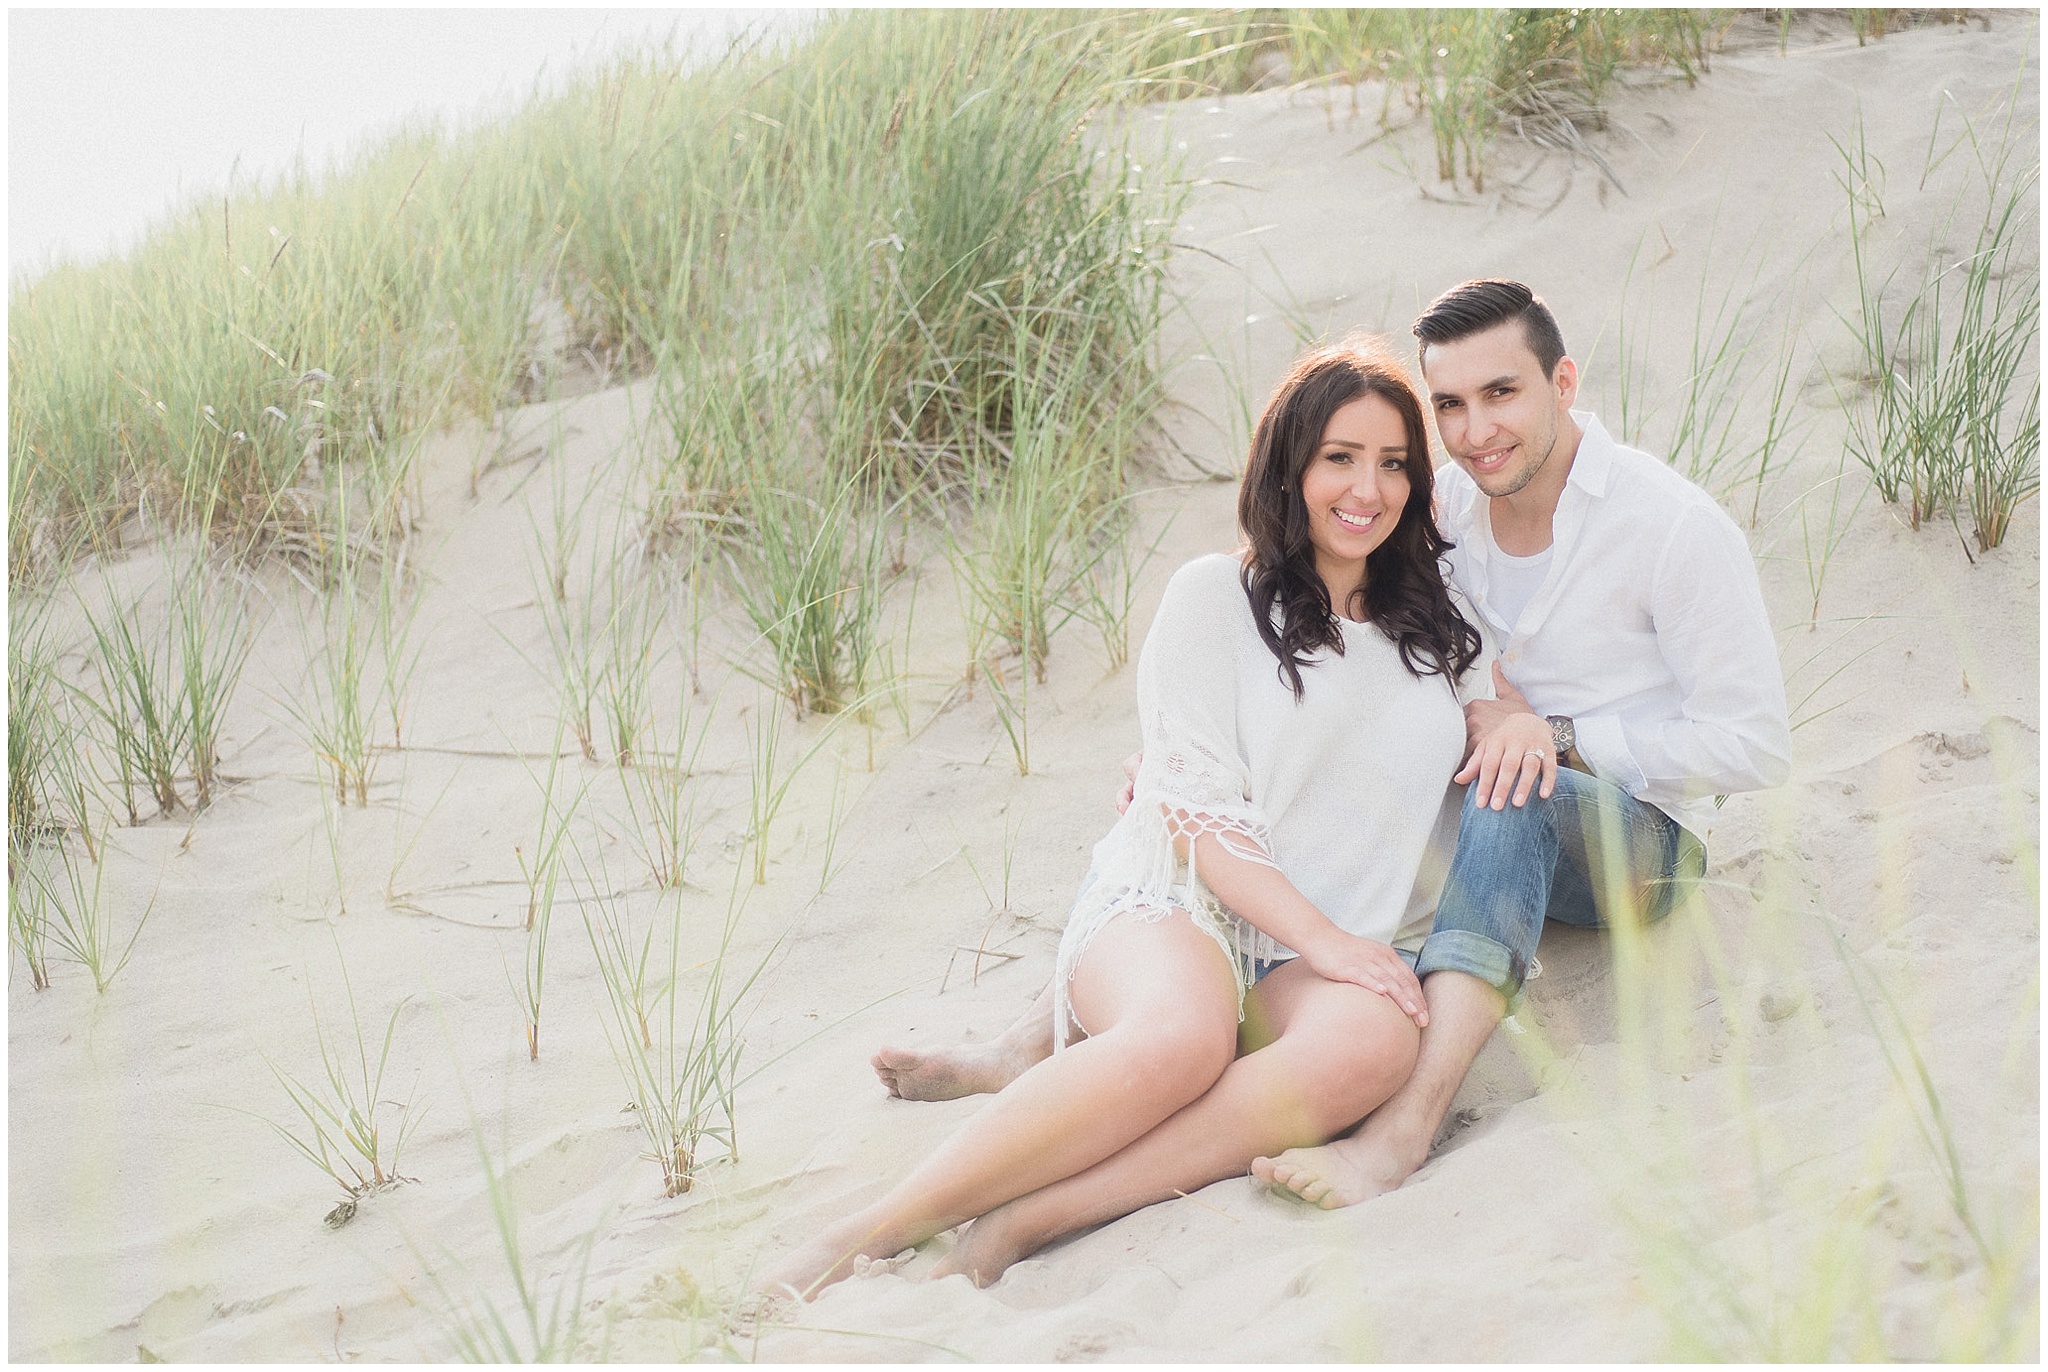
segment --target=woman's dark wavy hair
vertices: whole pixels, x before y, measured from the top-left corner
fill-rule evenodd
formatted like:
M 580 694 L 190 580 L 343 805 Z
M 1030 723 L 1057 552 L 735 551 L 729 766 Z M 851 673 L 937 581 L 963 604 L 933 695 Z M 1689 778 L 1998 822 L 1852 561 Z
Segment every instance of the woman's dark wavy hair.
M 1316 566 L 1302 487 L 1304 473 L 1317 454 L 1330 419 L 1342 406 L 1370 394 L 1394 405 L 1405 427 L 1410 492 L 1395 531 L 1368 557 L 1366 576 L 1353 599 L 1362 599 L 1365 616 L 1395 642 L 1404 665 L 1413 675 L 1461 676 L 1479 654 L 1480 636 L 1451 601 L 1439 562 L 1453 546 L 1435 526 L 1430 452 L 1421 403 L 1400 364 L 1374 340 L 1349 339 L 1302 356 L 1273 392 L 1256 429 L 1238 502 L 1239 525 L 1250 547 L 1241 578 L 1260 634 L 1279 662 L 1279 675 L 1299 700 L 1304 692 L 1301 670 L 1318 650 L 1344 651 L 1341 625 Z

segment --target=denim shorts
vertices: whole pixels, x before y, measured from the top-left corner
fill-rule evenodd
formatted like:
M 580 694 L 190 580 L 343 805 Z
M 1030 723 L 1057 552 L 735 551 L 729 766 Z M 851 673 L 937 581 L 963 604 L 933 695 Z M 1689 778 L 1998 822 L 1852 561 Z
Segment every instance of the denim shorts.
M 1296 959 L 1290 957 L 1271 959 L 1254 959 L 1251 964 L 1251 983 L 1256 984 L 1268 974 L 1279 967 Z M 1396 951 L 1411 970 L 1417 966 L 1420 950 L 1397 949 Z

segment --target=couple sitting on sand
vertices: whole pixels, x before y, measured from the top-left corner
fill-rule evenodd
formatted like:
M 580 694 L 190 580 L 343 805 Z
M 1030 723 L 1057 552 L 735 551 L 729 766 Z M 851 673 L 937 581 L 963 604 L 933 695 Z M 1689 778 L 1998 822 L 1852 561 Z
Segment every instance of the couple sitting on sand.
M 1171 578 L 1136 669 L 1142 748 L 1127 809 L 1095 854 L 1040 1004 L 987 1049 L 878 1054 L 875 1067 L 895 1095 L 931 1099 L 993 1090 L 994 1098 L 901 1183 L 788 1258 L 770 1285 L 808 1297 L 854 1268 L 973 1221 L 938 1269 L 986 1284 L 1054 1238 L 1247 1171 L 1324 1207 L 1353 1204 L 1398 1186 L 1425 1161 L 1456 1088 L 1524 982 L 1545 917 L 1594 926 L 1660 919 L 1704 873 L 1703 834 L 1717 794 L 1777 785 L 1788 772 L 1789 728 L 1774 641 L 1745 538 L 1711 498 L 1652 457 L 1617 444 L 1590 414 L 1571 410 L 1579 380 L 1549 309 L 1523 284 L 1486 279 L 1454 287 L 1416 321 L 1421 370 L 1450 465 L 1435 496 L 1423 408 L 1399 364 L 1369 345 L 1326 347 L 1297 361 L 1260 418 L 1238 500 L 1243 549 L 1195 559 Z M 1430 838 L 1464 786 L 1449 875 L 1418 880 Z

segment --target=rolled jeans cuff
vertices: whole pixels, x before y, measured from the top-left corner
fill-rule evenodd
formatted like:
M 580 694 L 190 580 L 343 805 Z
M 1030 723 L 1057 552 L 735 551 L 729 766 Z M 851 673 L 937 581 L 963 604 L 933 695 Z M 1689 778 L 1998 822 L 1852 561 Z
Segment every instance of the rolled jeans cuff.
M 1468 929 L 1437 929 L 1429 935 L 1415 963 L 1415 971 L 1418 978 L 1443 970 L 1463 972 L 1486 982 L 1512 1001 L 1519 993 L 1526 973 L 1526 965 L 1505 943 Z

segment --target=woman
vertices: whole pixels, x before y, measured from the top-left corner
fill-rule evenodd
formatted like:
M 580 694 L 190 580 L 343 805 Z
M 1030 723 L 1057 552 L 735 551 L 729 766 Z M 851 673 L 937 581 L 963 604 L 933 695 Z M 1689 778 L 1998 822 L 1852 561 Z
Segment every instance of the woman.
M 1140 656 L 1137 677 L 1144 757 L 1131 806 L 1101 845 L 1059 949 L 1054 1055 L 1019 1076 L 898 1186 L 794 1255 L 770 1283 L 806 1296 L 850 1273 L 857 1258 L 890 1255 L 973 1218 L 977 1221 L 937 1271 L 988 1280 L 1053 1237 L 1247 1170 L 1252 1158 L 1335 1136 L 1368 1114 L 1410 1075 L 1425 1007 L 1414 973 L 1395 948 L 1419 865 L 1465 738 L 1456 682 L 1479 653 L 1479 636 L 1450 601 L 1437 562 L 1448 547 L 1432 523 L 1429 453 L 1421 406 L 1399 366 L 1375 348 L 1350 342 L 1304 356 L 1280 384 L 1259 423 L 1238 504 L 1246 548 L 1193 560 L 1173 576 Z

